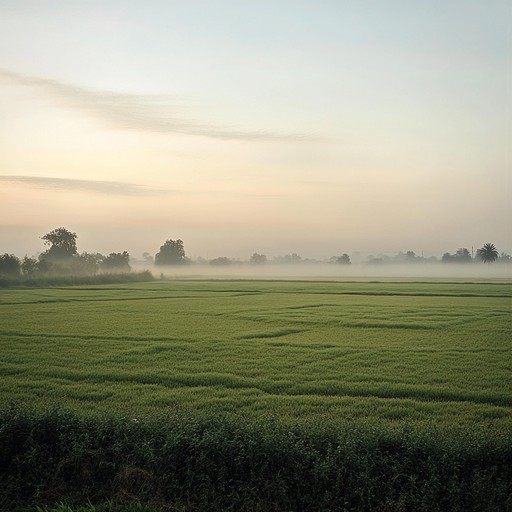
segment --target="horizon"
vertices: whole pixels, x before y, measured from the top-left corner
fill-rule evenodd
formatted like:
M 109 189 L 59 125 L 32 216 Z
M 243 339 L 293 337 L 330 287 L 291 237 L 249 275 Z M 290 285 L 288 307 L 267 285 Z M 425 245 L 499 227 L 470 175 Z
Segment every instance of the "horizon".
M 425 259 L 434 258 L 440 261 L 442 256 L 446 253 L 453 254 L 458 250 L 463 248 L 468 250 L 473 260 L 477 261 L 476 251 L 486 242 L 475 245 L 460 245 L 438 250 L 431 250 L 427 247 L 419 250 L 410 247 L 380 249 L 360 249 L 344 250 L 341 245 L 333 241 L 333 250 L 329 253 L 320 250 L 309 252 L 300 251 L 296 248 L 300 243 L 293 246 L 282 245 L 282 251 L 267 251 L 255 249 L 237 250 L 230 253 L 226 247 L 224 250 L 216 248 L 202 253 L 189 250 L 187 242 L 183 239 L 186 257 L 193 261 L 204 259 L 208 261 L 221 257 L 228 257 L 233 263 L 242 262 L 248 262 L 253 253 L 264 254 L 268 259 L 270 265 L 274 259 L 295 253 L 305 261 L 326 262 L 332 257 L 339 256 L 344 253 L 349 255 L 352 263 L 365 263 L 369 257 L 387 257 L 392 258 L 410 251 L 414 253 L 416 257 Z M 81 237 L 79 232 L 70 229 L 68 230 L 77 234 L 77 247 L 78 253 L 105 254 L 127 251 L 133 261 L 141 261 L 146 252 L 153 258 L 168 238 L 153 242 L 148 249 L 143 244 L 141 249 L 133 251 L 128 247 L 122 246 L 119 242 L 110 240 L 111 234 L 108 230 L 104 238 L 98 236 L 93 233 L 87 237 Z M 25 256 L 36 257 L 47 250 L 48 246 L 44 244 L 43 235 L 38 228 L 28 227 L 22 230 L 38 236 L 20 237 L 19 227 L 13 234 L 12 239 L 5 235 L 0 250 L 0 254 L 12 254 L 20 258 Z M 508 251 L 496 246 L 499 254 L 511 255 Z M 54 228 L 62 227 L 66 226 L 54 226 Z M 85 244 L 81 241 L 85 238 Z

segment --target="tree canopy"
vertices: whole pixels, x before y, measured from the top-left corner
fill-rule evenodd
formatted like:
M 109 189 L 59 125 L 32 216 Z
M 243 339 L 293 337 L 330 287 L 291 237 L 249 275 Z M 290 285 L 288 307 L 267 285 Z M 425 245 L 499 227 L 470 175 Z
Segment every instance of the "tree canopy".
M 210 261 L 210 265 L 217 266 L 223 266 L 230 265 L 232 264 L 232 260 L 227 257 L 220 257 L 213 259 Z
M 455 263 L 471 263 L 472 259 L 471 254 L 467 248 L 459 248 L 454 255 L 448 253 L 444 253 L 442 257 L 442 262 Z
M 494 244 L 490 243 L 485 243 L 482 247 L 477 250 L 477 256 L 482 262 L 487 263 L 495 262 L 498 258 L 498 252 Z
M 21 264 L 19 258 L 12 254 L 4 253 L 6 254 L 0 255 L 0 275 L 4 275 L 14 277 L 20 276 L 20 272 Z
M 188 261 L 185 255 L 184 245 L 182 240 L 178 239 L 179 240 L 167 240 L 160 248 L 159 252 L 155 256 L 155 265 L 175 265 L 184 264 L 188 262 Z
M 65 228 L 59 227 L 41 237 L 45 244 L 50 246 L 49 250 L 44 253 L 49 259 L 67 259 L 77 254 L 77 248 L 76 241 L 77 237 L 76 233 L 71 232 Z
M 129 254 L 126 250 L 121 253 L 110 253 L 108 256 L 104 257 L 100 264 L 102 270 L 110 271 L 123 272 L 128 272 L 132 269 L 129 264 Z
M 330 263 L 345 265 L 350 265 L 351 263 L 349 255 L 345 253 L 344 253 L 340 256 L 334 256 L 329 259 Z

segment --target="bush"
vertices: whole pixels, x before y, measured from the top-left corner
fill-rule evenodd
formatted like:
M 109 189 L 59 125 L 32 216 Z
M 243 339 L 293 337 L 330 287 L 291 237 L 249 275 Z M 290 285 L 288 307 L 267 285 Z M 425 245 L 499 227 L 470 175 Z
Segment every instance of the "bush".
M 155 509 L 207 511 L 323 510 L 350 511 L 376 510 L 383 511 L 510 511 L 512 484 L 512 447 L 509 439 L 494 435 L 454 435 L 450 438 L 431 432 L 394 431 L 363 429 L 359 431 L 333 430 L 332 425 L 287 426 L 274 420 L 232 420 L 202 416 L 173 416 L 141 419 L 114 417 L 83 418 L 60 409 L 39 412 L 19 406 L 12 406 L 0 413 L 0 509 L 7 510 L 37 505 L 50 505 L 63 500 L 73 505 L 86 503 L 145 504 Z

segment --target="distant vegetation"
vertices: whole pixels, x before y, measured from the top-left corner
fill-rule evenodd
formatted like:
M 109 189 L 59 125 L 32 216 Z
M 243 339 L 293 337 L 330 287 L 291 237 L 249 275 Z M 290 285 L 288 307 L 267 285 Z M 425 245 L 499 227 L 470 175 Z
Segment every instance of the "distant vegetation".
M 233 263 L 232 260 L 226 257 L 220 257 L 210 260 L 210 265 L 217 266 L 225 266 L 230 265 Z
M 17 279 L 21 278 L 25 283 L 31 280 L 46 280 L 57 277 L 70 276 L 78 277 L 93 276 L 99 273 L 129 273 L 131 269 L 129 262 L 129 252 L 111 253 L 106 256 L 99 253 L 94 254 L 85 252 L 79 254 L 76 246 L 77 235 L 61 227 L 53 230 L 42 237 L 45 245 L 50 245 L 49 249 L 39 254 L 37 259 L 26 256 L 21 260 L 14 255 L 6 253 L 0 256 L 0 276 Z
M 21 278 L 25 280 L 53 276 L 92 276 L 103 273 L 127 273 L 131 271 L 130 256 L 127 251 L 113 252 L 105 256 L 99 253 L 77 252 L 77 235 L 60 226 L 41 237 L 45 244 L 50 246 L 47 250 L 39 254 L 37 258 L 25 256 L 23 260 L 12 254 L 6 253 L 0 256 L 0 276 L 7 278 Z M 146 251 L 142 256 L 142 260 L 138 262 L 148 265 L 164 266 L 200 264 L 209 264 L 213 266 L 228 266 L 234 264 L 250 264 L 254 266 L 262 266 L 266 264 L 281 265 L 298 265 L 317 264 L 348 265 L 352 263 L 350 255 L 346 253 L 331 257 L 327 260 L 321 261 L 313 259 L 303 258 L 298 253 L 293 253 L 277 256 L 270 259 L 264 254 L 254 252 L 247 262 L 232 259 L 226 256 L 217 257 L 210 260 L 199 257 L 194 261 L 186 256 L 183 240 L 167 239 L 154 257 Z M 465 263 L 485 262 L 512 263 L 512 257 L 506 253 L 499 254 L 493 243 L 486 243 L 483 247 L 477 250 L 475 259 L 467 248 L 459 248 L 453 255 L 447 252 L 440 258 L 442 263 Z M 435 257 L 425 257 L 416 255 L 414 251 L 405 251 L 392 256 L 387 255 L 367 256 L 365 263 L 370 265 L 436 263 L 440 261 Z
M 182 240 L 167 240 L 160 248 L 158 252 L 155 256 L 154 261 L 155 265 L 181 265 L 186 264 L 190 262 L 185 255 L 184 245 Z
M 79 255 L 76 243 L 77 235 L 62 227 L 54 230 L 43 236 L 44 243 L 51 247 L 39 255 L 37 259 L 26 256 L 21 260 L 14 255 L 6 253 L 0 256 L 0 288 L 16 286 L 55 286 L 133 282 L 152 280 L 154 276 L 148 271 L 132 273 L 129 261 L 129 252 L 111 253 L 106 256 L 84 252 Z
M 140 272 L 118 273 L 111 274 L 107 273 L 103 273 L 94 275 L 37 275 L 28 277 L 22 276 L 11 277 L 0 274 L 0 288 L 23 287 L 32 287 L 30 288 L 53 286 L 75 286 L 99 284 L 116 284 L 123 283 L 152 281 L 154 278 L 151 272 L 146 270 Z

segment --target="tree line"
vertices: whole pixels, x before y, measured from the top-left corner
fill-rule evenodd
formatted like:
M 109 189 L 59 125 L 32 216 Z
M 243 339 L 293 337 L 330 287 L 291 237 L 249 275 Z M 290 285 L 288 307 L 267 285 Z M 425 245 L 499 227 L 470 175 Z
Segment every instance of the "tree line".
M 503 251 L 500 255 L 494 244 L 490 243 L 485 243 L 481 248 L 477 249 L 475 257 L 467 248 L 458 248 L 455 253 L 444 252 L 440 260 L 437 257 L 433 256 L 427 258 L 417 255 L 412 251 L 400 252 L 395 256 L 390 257 L 386 255 L 372 256 L 368 257 L 367 262 L 371 264 L 394 263 L 434 263 L 438 262 L 445 263 L 460 263 L 465 264 L 479 262 L 488 263 L 492 263 L 497 261 L 503 263 L 512 263 L 512 257 Z
M 125 273 L 131 271 L 130 254 L 126 251 L 104 255 L 100 253 L 77 252 L 77 234 L 60 226 L 41 237 L 48 249 L 35 258 L 26 256 L 22 259 L 7 253 L 0 255 L 0 275 L 18 277 L 23 276 L 27 277 L 55 275 L 95 275 L 99 272 L 104 273 Z M 511 263 L 512 257 L 504 252 L 500 254 L 493 243 L 486 243 L 478 249 L 474 258 L 467 248 L 459 248 L 454 254 L 444 253 L 440 261 L 443 263 L 471 263 L 477 260 L 486 263 L 500 262 Z M 186 265 L 194 263 L 186 254 L 183 241 L 170 239 L 165 241 L 153 258 L 148 252 L 143 255 L 145 263 L 153 263 L 158 266 L 179 265 Z M 346 253 L 332 257 L 325 262 L 312 259 L 304 259 L 296 253 L 277 256 L 269 260 L 265 254 L 253 253 L 249 260 L 250 265 L 281 264 L 323 263 L 342 265 L 351 265 L 350 256 Z M 430 263 L 439 261 L 436 257 L 425 258 L 417 255 L 412 251 L 398 253 L 392 257 L 384 255 L 370 256 L 365 261 L 369 264 L 402 263 Z M 199 257 L 195 263 L 216 266 L 225 266 L 240 262 L 225 257 L 220 257 L 209 260 Z
M 123 273 L 132 271 L 129 263 L 130 257 L 127 251 L 105 255 L 99 253 L 77 252 L 77 234 L 62 227 L 53 230 L 41 237 L 44 242 L 49 248 L 36 258 L 25 256 L 22 260 L 12 254 L 6 253 L 0 256 L 0 274 L 15 277 L 23 276 L 28 277 L 59 275 L 77 275 L 81 276 L 94 275 L 99 272 L 110 273 Z

